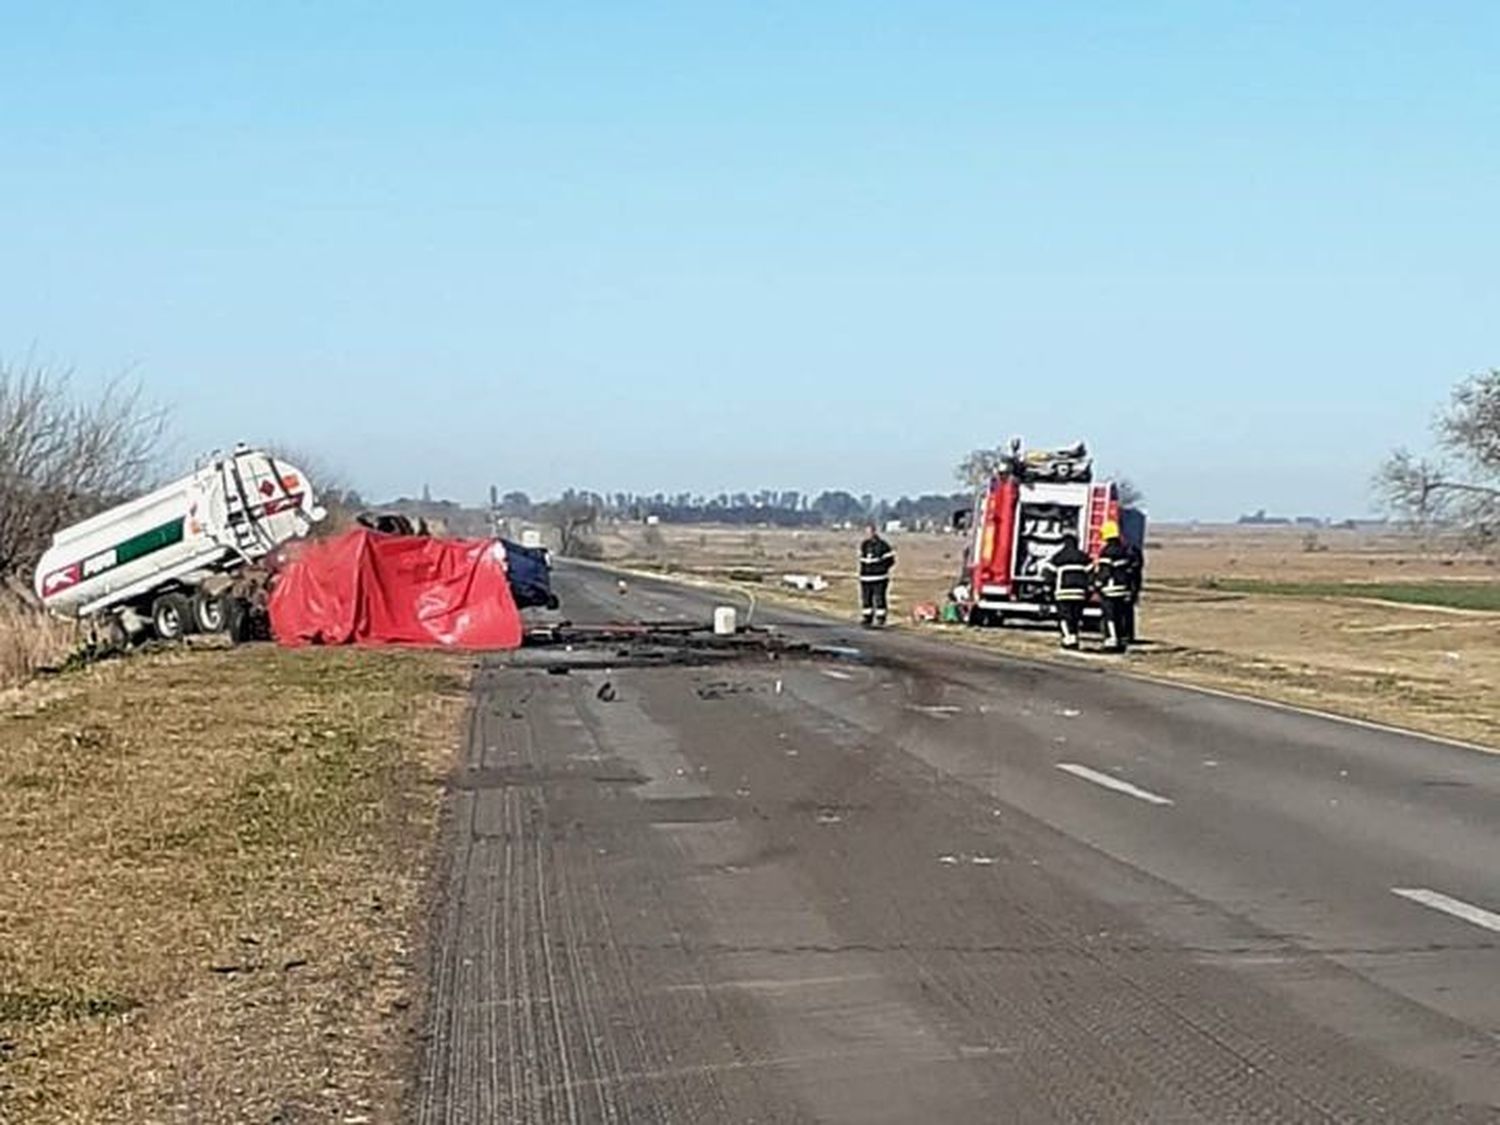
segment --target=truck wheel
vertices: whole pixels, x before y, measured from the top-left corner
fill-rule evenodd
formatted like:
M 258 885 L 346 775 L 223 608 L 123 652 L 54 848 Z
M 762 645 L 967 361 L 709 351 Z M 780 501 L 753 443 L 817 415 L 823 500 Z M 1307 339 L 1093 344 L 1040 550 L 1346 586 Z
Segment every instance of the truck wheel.
M 200 588 L 195 592 L 192 602 L 192 619 L 198 631 L 205 633 L 218 633 L 226 629 L 225 599 Z
M 222 600 L 223 630 L 232 644 L 240 644 L 252 639 L 251 607 L 245 599 L 234 597 L 229 597 Z
M 116 655 L 126 652 L 130 646 L 130 636 L 119 616 L 111 615 L 95 627 L 95 646 L 99 655 L 106 656 Z
M 178 593 L 169 593 L 159 596 L 154 602 L 152 608 L 152 625 L 158 638 L 169 641 L 179 640 L 189 631 L 192 621 L 192 607 L 188 597 Z

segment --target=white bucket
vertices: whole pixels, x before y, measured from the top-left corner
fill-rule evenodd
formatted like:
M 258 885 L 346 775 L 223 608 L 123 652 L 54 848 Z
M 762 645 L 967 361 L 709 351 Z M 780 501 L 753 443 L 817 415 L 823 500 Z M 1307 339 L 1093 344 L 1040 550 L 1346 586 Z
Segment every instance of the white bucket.
M 715 635 L 724 636 L 731 635 L 736 632 L 737 625 L 735 608 L 730 606 L 720 606 L 715 608 L 713 616 L 713 630 Z

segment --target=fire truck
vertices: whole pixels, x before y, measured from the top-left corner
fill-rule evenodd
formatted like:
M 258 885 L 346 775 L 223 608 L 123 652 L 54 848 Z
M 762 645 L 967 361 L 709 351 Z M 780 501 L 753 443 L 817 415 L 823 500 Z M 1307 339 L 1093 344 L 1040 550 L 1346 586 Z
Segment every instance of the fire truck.
M 1123 540 L 1144 550 L 1146 513 L 1121 504 L 1118 484 L 1094 479 L 1092 460 L 1084 443 L 1053 450 L 1022 450 L 1020 439 L 1014 439 L 988 484 L 980 491 L 969 519 L 955 522 L 972 524 L 973 537 L 955 596 L 971 625 L 1003 625 L 1013 621 L 1055 618 L 1050 581 L 1043 568 L 1070 532 L 1089 555 L 1096 558 L 1102 545 L 1101 529 L 1107 521 L 1118 522 Z M 1085 608 L 1085 617 L 1097 621 L 1103 612 L 1095 597 Z

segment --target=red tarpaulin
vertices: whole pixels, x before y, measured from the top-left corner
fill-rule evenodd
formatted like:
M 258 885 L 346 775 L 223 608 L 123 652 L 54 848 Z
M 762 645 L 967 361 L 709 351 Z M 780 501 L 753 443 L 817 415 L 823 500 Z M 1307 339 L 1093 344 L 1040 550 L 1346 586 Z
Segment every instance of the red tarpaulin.
M 278 574 L 268 605 L 273 634 L 281 645 L 328 644 L 382 644 L 433 645 L 471 649 L 513 649 L 521 645 L 522 623 L 507 580 L 504 549 L 494 540 L 457 540 L 381 534 L 358 528 L 333 539 L 310 544 Z

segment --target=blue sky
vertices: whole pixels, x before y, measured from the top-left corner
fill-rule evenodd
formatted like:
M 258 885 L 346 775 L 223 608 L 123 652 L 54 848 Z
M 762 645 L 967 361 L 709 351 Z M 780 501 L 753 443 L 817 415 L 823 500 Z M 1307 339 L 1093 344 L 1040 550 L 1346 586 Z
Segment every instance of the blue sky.
M 885 494 L 948 488 L 959 455 L 1017 432 L 1041 444 L 1090 437 L 1103 463 L 1138 479 L 1157 518 L 1232 516 L 1248 508 L 1344 514 L 1366 510 L 1368 474 L 1392 444 L 1418 442 L 1453 381 L 1500 361 L 1500 101 L 1494 81 L 1500 6 L 1490 3 L 761 3 L 748 4 L 0 4 L 0 355 L 36 354 L 98 377 L 129 367 L 173 412 L 182 457 L 244 437 L 312 448 L 375 496 L 419 490 L 477 500 L 490 483 L 544 493 L 570 484 L 608 490 L 840 487 Z

